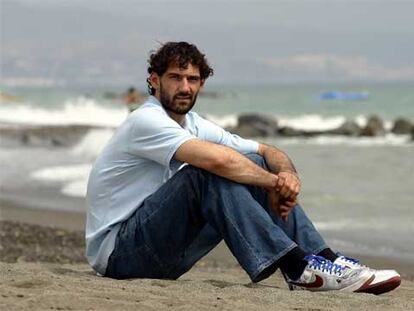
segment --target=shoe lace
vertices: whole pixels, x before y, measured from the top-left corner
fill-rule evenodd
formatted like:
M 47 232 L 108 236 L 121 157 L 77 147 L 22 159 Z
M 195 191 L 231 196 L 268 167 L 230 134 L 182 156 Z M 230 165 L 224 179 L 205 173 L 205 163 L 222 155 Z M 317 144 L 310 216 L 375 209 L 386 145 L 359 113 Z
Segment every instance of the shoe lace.
M 340 265 L 336 264 L 335 264 L 329 260 L 323 257 L 314 255 L 309 255 L 303 258 L 309 262 L 309 267 L 323 272 L 325 273 L 327 272 L 332 275 L 336 275 L 341 276 L 346 268 Z
M 361 262 L 357 259 L 356 259 L 342 255 L 341 253 L 337 253 L 338 256 L 342 257 L 342 260 L 345 260 L 343 261 L 351 263 L 357 266 L 364 267 L 363 263 L 362 265 Z

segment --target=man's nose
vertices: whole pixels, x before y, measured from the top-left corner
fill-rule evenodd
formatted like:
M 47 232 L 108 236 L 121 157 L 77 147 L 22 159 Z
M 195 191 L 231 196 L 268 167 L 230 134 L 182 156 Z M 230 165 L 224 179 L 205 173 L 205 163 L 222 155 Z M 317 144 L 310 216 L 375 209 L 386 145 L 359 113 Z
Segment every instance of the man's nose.
M 183 92 L 188 92 L 192 89 L 190 89 L 190 85 L 187 78 L 185 77 L 181 79 L 180 87 L 180 91 Z

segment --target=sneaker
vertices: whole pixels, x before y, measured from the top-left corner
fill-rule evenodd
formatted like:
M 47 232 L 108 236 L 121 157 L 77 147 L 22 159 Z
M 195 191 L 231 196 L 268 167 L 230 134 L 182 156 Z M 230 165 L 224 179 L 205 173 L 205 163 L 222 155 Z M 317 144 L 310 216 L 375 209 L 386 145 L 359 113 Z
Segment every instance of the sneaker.
M 377 295 L 388 292 L 398 287 L 401 283 L 401 278 L 399 274 L 394 270 L 375 270 L 368 267 L 360 263 L 360 261 L 356 259 L 348 257 L 338 254 L 339 256 L 334 262 L 334 264 L 338 264 L 347 267 L 351 269 L 365 269 L 370 271 L 374 274 L 374 278 L 367 287 L 360 290 L 360 292 L 376 294 Z
M 369 270 L 363 268 L 359 269 L 351 269 L 347 268 L 342 265 L 335 264 L 321 256 L 309 255 L 304 258 L 308 263 L 304 271 L 298 280 L 290 280 L 286 275 L 285 277 L 291 290 L 300 289 L 314 291 L 327 291 L 334 290 L 350 292 L 357 292 L 361 290 L 374 279 L 373 273 Z

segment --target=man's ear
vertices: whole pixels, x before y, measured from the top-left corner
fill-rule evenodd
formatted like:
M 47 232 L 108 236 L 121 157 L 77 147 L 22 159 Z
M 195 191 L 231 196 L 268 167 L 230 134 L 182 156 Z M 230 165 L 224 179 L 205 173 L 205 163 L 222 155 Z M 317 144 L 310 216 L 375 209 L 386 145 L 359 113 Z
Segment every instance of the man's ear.
M 149 77 L 149 80 L 151 85 L 155 90 L 159 90 L 160 86 L 160 78 L 157 73 L 153 72 L 152 72 Z
M 202 79 L 200 82 L 200 89 L 204 87 L 205 81 L 205 79 Z

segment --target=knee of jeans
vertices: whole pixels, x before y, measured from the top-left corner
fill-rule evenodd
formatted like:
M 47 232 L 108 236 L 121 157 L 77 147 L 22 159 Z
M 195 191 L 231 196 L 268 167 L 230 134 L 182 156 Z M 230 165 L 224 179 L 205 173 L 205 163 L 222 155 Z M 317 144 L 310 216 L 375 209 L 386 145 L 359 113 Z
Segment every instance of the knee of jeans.
M 255 163 L 263 168 L 268 170 L 268 168 L 267 164 L 265 160 L 261 155 L 254 153 L 249 153 L 245 155 L 245 156 Z
M 191 165 L 187 165 L 180 170 L 180 171 L 186 174 L 190 174 L 190 175 L 194 174 L 195 175 L 204 173 L 205 171 L 204 169 Z

